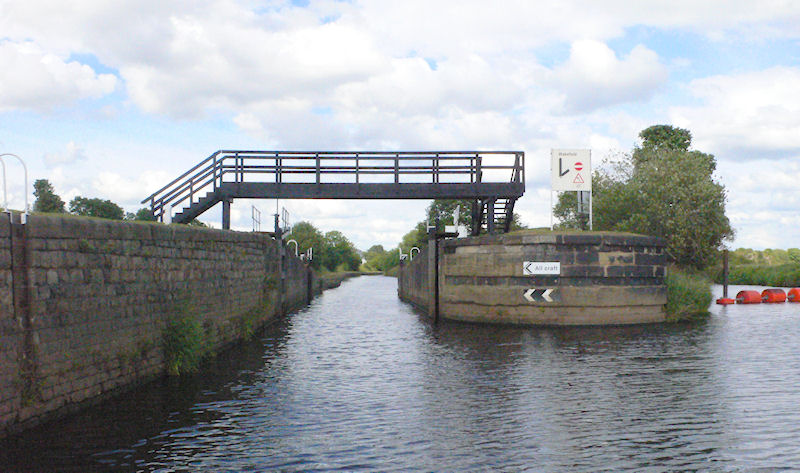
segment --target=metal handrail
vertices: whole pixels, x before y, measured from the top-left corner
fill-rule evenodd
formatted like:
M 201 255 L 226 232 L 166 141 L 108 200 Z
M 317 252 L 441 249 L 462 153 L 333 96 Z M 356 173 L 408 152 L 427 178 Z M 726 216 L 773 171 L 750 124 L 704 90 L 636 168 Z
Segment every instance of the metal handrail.
M 171 182 L 141 201 L 141 203 L 145 203 L 153 198 L 160 193 L 164 191 L 179 181 L 187 176 L 193 171 L 200 167 L 201 165 L 217 156 L 222 151 L 217 151 L 199 163 Z
M 25 206 L 23 214 L 27 215 L 30 210 L 28 198 L 28 178 L 27 167 L 24 161 L 20 157 L 15 154 L 11 153 L 0 153 L 0 159 L 4 156 L 11 156 L 15 158 L 19 161 L 23 168 L 24 174 L 24 190 Z M 6 192 L 5 187 L 5 165 L 3 165 L 4 179 L 4 192 Z M 7 206 L 7 202 L 3 205 Z

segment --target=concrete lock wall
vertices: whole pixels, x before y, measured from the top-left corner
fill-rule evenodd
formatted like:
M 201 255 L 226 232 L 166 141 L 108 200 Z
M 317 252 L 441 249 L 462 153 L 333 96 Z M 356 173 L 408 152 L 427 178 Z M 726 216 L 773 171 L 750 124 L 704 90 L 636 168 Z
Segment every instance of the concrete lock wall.
M 666 271 L 665 242 L 660 238 L 623 234 L 527 234 L 523 233 L 439 241 L 439 307 L 441 317 L 453 320 L 495 323 L 561 325 L 588 325 L 660 322 L 665 320 L 666 287 L 664 281 Z M 401 298 L 420 306 L 432 313 L 430 304 L 423 304 L 426 294 L 432 291 L 432 283 L 423 280 L 414 260 L 400 271 Z M 525 269 L 525 263 L 559 263 L 560 267 L 556 274 L 541 274 L 543 269 L 532 265 Z
M 0 437 L 71 409 L 88 400 L 165 373 L 163 341 L 165 327 L 169 318 L 188 317 L 203 324 L 204 343 L 214 351 L 241 338 L 279 314 L 307 303 L 314 283 L 312 271 L 282 248 L 279 242 L 265 234 L 233 232 L 176 225 L 165 225 L 50 216 L 29 216 L 27 225 L 10 225 L 7 213 L 0 220 L 0 392 Z

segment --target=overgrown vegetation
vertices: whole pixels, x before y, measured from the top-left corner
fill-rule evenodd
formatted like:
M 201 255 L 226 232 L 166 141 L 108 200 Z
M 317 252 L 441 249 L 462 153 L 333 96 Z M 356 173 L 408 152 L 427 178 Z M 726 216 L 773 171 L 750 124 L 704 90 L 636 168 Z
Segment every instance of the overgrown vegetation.
M 70 212 L 76 215 L 103 218 L 117 220 L 122 220 L 125 214 L 123 208 L 111 201 L 97 198 L 89 198 L 77 196 L 70 201 L 69 207 Z
M 163 335 L 163 344 L 166 367 L 168 374 L 177 376 L 196 372 L 202 359 L 209 353 L 205 330 L 200 319 L 188 309 L 182 309 L 167 320 Z
M 656 125 L 641 131 L 642 146 L 612 162 L 605 162 L 592 174 L 594 230 L 625 231 L 663 237 L 667 242 L 666 252 L 673 262 L 682 268 L 702 270 L 716 263 L 722 242 L 733 237 L 733 230 L 725 213 L 725 187 L 716 181 L 713 174 L 717 164 L 713 155 L 689 149 L 692 134 L 687 130 L 666 125 Z M 562 193 L 553 213 L 559 218 L 561 227 L 576 228 L 579 222 L 573 193 Z
M 135 213 L 125 213 L 123 208 L 109 200 L 77 196 L 69 202 L 69 212 L 74 215 L 117 220 L 144 221 L 156 221 L 149 208 L 141 208 Z M 67 213 L 64 202 L 55 192 L 53 185 L 46 179 L 39 179 L 34 182 L 34 195 L 36 199 L 33 206 L 33 211 L 45 213 Z M 189 224 L 205 225 L 195 220 Z
M 711 282 L 707 277 L 699 273 L 685 272 L 676 267 L 671 267 L 666 278 L 667 294 L 667 303 L 665 307 L 668 319 L 673 321 L 684 320 L 708 315 L 709 307 L 712 301 L 712 296 L 709 289 Z
M 361 257 L 352 243 L 340 231 L 330 231 L 324 234 L 309 222 L 300 222 L 292 226 L 291 234 L 287 235 L 287 240 L 296 240 L 299 254 L 305 253 L 309 248 L 313 248 L 313 258 L 310 265 L 317 271 L 357 271 L 361 263 Z
M 741 248 L 729 252 L 729 277 L 728 282 L 731 284 L 788 287 L 795 287 L 800 286 L 800 248 L 791 248 L 787 250 L 777 249 L 754 250 L 749 248 Z M 721 264 L 707 272 L 718 284 L 723 282 L 722 268 Z
M 800 286 L 800 264 L 790 263 L 778 265 L 744 265 L 730 266 L 729 271 L 729 284 L 787 287 L 796 287 Z M 715 276 L 715 281 L 722 283 L 722 275 L 720 269 Z
M 251 340 L 262 324 L 262 322 L 268 309 L 268 304 L 262 304 L 247 311 L 235 319 L 237 325 L 239 337 L 243 340 Z

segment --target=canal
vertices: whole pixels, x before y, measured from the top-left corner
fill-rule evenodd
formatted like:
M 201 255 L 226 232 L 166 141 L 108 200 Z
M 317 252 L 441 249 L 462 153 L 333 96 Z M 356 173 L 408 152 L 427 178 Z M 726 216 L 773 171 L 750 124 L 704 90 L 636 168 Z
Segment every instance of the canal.
M 273 323 L 259 338 L 210 361 L 196 378 L 155 381 L 93 408 L 0 442 L 0 472 L 72 471 L 225 472 L 252 471 L 498 471 L 587 472 L 610 471 L 776 471 L 797 469 L 800 457 L 800 304 L 712 307 L 713 316 L 703 323 L 599 328 L 523 328 L 444 323 L 437 326 L 397 299 L 395 278 L 361 276 L 323 294 L 307 308 Z

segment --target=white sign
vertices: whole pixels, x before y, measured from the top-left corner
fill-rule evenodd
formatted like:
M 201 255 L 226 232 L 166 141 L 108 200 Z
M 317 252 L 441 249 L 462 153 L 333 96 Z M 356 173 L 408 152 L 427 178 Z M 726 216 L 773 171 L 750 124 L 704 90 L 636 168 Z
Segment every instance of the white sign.
M 523 275 L 560 275 L 560 262 L 527 262 L 523 262 Z
M 557 191 L 591 191 L 591 151 L 584 149 L 551 149 L 551 176 L 552 190 Z

